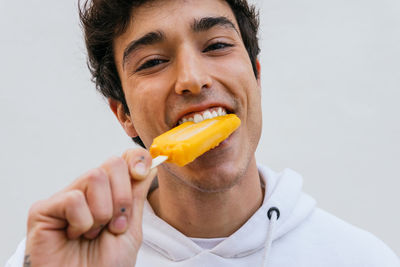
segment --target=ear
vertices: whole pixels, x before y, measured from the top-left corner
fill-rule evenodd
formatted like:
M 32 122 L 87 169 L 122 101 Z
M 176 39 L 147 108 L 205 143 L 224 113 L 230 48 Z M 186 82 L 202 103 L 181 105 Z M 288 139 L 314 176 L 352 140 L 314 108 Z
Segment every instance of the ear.
M 257 77 L 257 82 L 260 87 L 261 85 L 261 65 L 259 59 L 256 59 L 256 63 L 257 73 L 258 74 Z
M 111 109 L 115 115 L 128 136 L 132 137 L 136 137 L 138 136 L 131 118 L 129 114 L 125 112 L 123 105 L 120 101 L 110 98 L 108 100 Z

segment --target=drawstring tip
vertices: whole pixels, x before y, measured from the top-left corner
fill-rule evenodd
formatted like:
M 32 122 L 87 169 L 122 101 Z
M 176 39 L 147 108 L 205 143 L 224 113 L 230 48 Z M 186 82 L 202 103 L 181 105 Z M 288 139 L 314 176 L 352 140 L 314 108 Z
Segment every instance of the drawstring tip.
M 273 211 L 274 212 L 276 213 L 277 217 L 276 219 L 278 220 L 280 216 L 280 212 L 278 208 L 274 207 L 271 207 L 268 211 L 267 215 L 270 221 L 271 219 Z

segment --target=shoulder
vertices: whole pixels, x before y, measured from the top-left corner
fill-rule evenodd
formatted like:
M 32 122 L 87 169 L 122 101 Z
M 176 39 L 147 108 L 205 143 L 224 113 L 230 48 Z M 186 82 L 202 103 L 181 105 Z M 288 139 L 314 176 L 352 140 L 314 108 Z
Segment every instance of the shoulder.
M 348 223 L 321 209 L 317 208 L 307 220 L 303 224 L 304 230 L 309 233 L 310 240 L 322 248 L 330 255 L 335 255 L 337 258 L 347 262 L 353 262 L 348 266 L 368 266 L 385 267 L 400 266 L 400 260 L 390 248 L 383 242 L 372 234 Z

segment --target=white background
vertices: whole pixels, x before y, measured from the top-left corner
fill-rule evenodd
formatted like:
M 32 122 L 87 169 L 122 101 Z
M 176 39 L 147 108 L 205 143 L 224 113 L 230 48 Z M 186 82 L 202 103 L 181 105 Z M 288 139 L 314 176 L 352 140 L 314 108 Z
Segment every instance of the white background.
M 257 154 L 258 161 L 269 165 L 277 171 L 289 167 L 303 174 L 305 190 L 317 199 L 319 206 L 345 220 L 378 236 L 400 256 L 400 200 L 399 187 L 400 143 L 399 102 L 400 94 L 400 2 L 396 0 L 286 0 L 257 1 L 261 10 L 262 30 L 260 36 L 262 48 L 261 56 L 263 95 L 263 134 Z M 85 63 L 85 51 L 78 19 L 76 1 L 10 1 L 0 0 L 0 245 L 0 264 L 4 264 L 25 234 L 26 217 L 29 206 L 38 199 L 46 198 L 68 184 L 83 172 L 98 165 L 110 156 L 119 154 L 132 145 L 103 100 L 95 90 Z

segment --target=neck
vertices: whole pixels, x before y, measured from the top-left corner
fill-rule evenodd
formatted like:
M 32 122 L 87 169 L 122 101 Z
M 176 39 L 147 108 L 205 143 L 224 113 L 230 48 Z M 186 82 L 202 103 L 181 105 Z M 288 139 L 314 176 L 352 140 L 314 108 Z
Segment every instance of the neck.
M 159 172 L 159 186 L 149 197 L 150 204 L 157 215 L 169 224 L 184 234 L 189 237 L 205 238 L 218 237 L 226 237 L 232 234 L 242 226 L 256 211 L 261 206 L 263 198 L 263 192 L 254 156 L 245 172 L 232 187 L 221 192 L 203 192 L 197 189 L 181 183 L 177 188 L 177 184 L 171 185 L 171 177 L 160 176 L 164 172 Z

